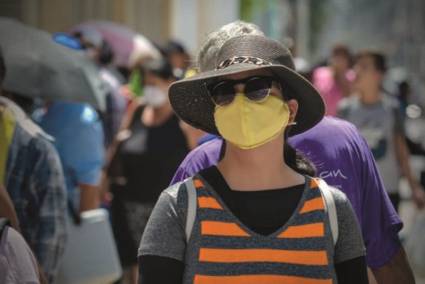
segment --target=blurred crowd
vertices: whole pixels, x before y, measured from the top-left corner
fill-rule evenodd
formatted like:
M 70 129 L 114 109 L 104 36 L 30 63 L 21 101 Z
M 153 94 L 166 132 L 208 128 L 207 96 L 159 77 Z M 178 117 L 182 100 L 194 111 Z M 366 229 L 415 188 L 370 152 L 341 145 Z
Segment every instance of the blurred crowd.
M 111 227 L 123 273 L 117 283 L 137 283 L 138 271 L 138 247 L 145 227 L 156 202 L 162 191 L 169 186 L 179 166 L 190 151 L 201 145 L 220 138 L 185 123 L 174 112 L 168 97 L 169 86 L 179 80 L 190 77 L 199 72 L 196 60 L 192 58 L 182 43 L 172 40 L 162 45 L 155 43 L 125 27 L 112 23 L 94 22 L 78 25 L 66 32 L 49 35 L 51 41 L 62 52 L 78 57 L 93 69 L 89 77 L 87 69 L 79 73 L 90 86 L 93 94 L 77 99 L 60 95 L 43 96 L 43 88 L 50 88 L 49 82 L 57 80 L 54 68 L 49 67 L 46 59 L 43 64 L 24 57 L 14 56 L 14 46 L 3 44 L 7 31 L 0 31 L 0 217 L 6 217 L 11 226 L 0 223 L 0 260 L 8 250 L 10 259 L 12 250 L 16 258 L 8 268 L 0 263 L 0 283 L 9 283 L 6 277 L 16 277 L 16 283 L 58 283 L 62 259 L 66 249 L 70 224 L 80 222 L 84 212 L 102 208 L 109 212 Z M 397 82 L 396 93 L 391 93 L 383 86 L 388 68 L 387 59 L 382 51 L 372 50 L 352 51 L 349 46 L 338 44 L 330 52 L 329 57 L 318 64 L 307 64 L 302 58 L 295 58 L 296 67 L 319 91 L 326 105 L 326 115 L 346 120 L 354 125 L 364 138 L 372 153 L 391 202 L 397 211 L 402 199 L 398 186 L 402 177 L 407 181 L 415 205 L 421 209 L 425 204 L 425 175 L 419 176 L 411 167 L 409 160 L 412 153 L 419 156 L 425 156 L 424 145 L 407 135 L 406 121 L 413 119 L 407 110 L 411 108 L 409 79 Z M 43 45 L 35 42 L 26 52 L 43 53 Z M 319 176 L 325 178 L 344 174 L 336 171 L 322 171 Z M 66 91 L 77 93 L 80 87 L 70 82 Z M 25 60 L 29 61 L 27 68 L 17 69 L 16 65 L 24 65 Z M 36 77 L 34 72 L 41 72 L 43 77 Z M 4 242 L 10 242 L 7 249 L 3 249 Z M 33 91 L 35 87 L 41 90 L 38 94 Z M 335 143 L 329 137 L 329 144 Z

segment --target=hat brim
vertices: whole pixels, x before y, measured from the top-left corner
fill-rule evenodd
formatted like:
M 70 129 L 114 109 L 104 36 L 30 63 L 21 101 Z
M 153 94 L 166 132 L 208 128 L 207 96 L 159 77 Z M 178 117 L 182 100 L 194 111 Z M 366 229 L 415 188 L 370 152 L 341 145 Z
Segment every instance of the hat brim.
M 215 106 L 211 99 L 208 89 L 209 85 L 219 81 L 222 77 L 254 70 L 267 70 L 271 72 L 275 78 L 279 78 L 282 85 L 283 91 L 288 90 L 290 96 L 298 101 L 298 111 L 295 118 L 296 124 L 291 127 L 290 135 L 295 135 L 303 132 L 311 128 L 319 122 L 323 118 L 325 111 L 325 105 L 318 91 L 303 77 L 291 69 L 281 65 L 273 65 L 259 66 L 251 64 L 242 63 L 232 65 L 227 68 L 200 73 L 192 77 L 175 82 L 170 86 L 169 93 L 170 102 L 175 112 L 182 120 L 195 127 L 210 133 L 220 136 L 215 124 L 214 116 Z

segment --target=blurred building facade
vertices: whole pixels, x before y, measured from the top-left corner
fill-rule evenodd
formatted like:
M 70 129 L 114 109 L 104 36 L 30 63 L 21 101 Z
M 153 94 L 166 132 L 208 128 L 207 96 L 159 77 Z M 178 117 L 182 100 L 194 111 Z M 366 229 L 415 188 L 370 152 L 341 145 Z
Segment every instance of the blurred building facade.
M 414 89 L 421 93 L 419 100 L 425 106 L 425 29 L 425 1 L 421 0 L 371 0 L 240 0 L 0 0 L 0 16 L 14 17 L 26 23 L 51 32 L 64 31 L 77 24 L 89 20 L 106 20 L 125 24 L 157 43 L 163 43 L 170 38 L 181 41 L 192 54 L 196 53 L 206 34 L 222 25 L 240 18 L 257 24 L 271 37 L 283 42 L 289 39 L 294 43 L 293 49 L 297 55 L 304 58 L 313 65 L 327 56 L 332 45 L 336 43 L 344 43 L 356 50 L 373 47 L 384 51 L 389 57 L 392 66 L 403 66 L 411 81 Z
M 162 43 L 169 39 L 174 39 L 182 41 L 192 53 L 196 52 L 206 34 L 224 24 L 239 19 L 239 0 L 217 0 L 213 1 L 205 0 L 84 0 L 0 0 L 0 16 L 16 18 L 27 24 L 52 32 L 66 31 L 75 25 L 88 20 L 103 20 L 112 21 L 124 24 L 143 34 L 150 39 L 158 43 Z
M 255 22 L 270 36 L 278 40 L 284 41 L 288 35 L 293 36 L 299 26 L 299 31 L 303 31 L 297 39 L 300 51 L 308 57 L 309 51 L 305 46 L 308 39 L 308 31 L 303 24 L 294 24 L 294 19 L 307 19 L 308 5 L 295 5 L 293 0 L 272 0 L 268 1 L 248 0 L 143 0 L 0 0 L 0 16 L 16 18 L 27 24 L 52 32 L 65 31 L 82 22 L 90 20 L 100 20 L 113 21 L 126 25 L 142 34 L 157 43 L 162 43 L 169 39 L 179 40 L 185 44 L 191 53 L 195 54 L 207 34 L 223 25 L 241 18 L 245 20 Z M 299 0 L 298 3 L 307 3 L 311 0 Z M 301 11 L 301 13 L 293 15 L 293 11 Z M 294 7 L 304 7 L 304 9 L 294 9 Z
M 52 32 L 66 31 L 71 27 L 79 23 L 89 20 L 106 20 L 121 23 L 129 26 L 155 40 L 160 40 L 169 36 L 170 0 L 157 0 L 153 1 L 147 0 L 0 0 L 0 15 L 16 18 L 27 24 Z

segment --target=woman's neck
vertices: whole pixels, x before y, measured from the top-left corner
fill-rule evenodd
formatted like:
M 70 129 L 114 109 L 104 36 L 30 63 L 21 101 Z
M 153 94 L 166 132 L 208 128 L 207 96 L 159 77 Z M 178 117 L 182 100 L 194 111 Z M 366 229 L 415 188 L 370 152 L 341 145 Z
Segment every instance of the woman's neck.
M 283 188 L 303 183 L 304 179 L 303 176 L 294 171 L 284 162 L 283 145 L 283 135 L 255 149 L 243 150 L 227 142 L 226 147 L 226 152 L 224 158 L 219 163 L 217 167 L 231 188 L 236 190 L 245 191 L 253 191 Z

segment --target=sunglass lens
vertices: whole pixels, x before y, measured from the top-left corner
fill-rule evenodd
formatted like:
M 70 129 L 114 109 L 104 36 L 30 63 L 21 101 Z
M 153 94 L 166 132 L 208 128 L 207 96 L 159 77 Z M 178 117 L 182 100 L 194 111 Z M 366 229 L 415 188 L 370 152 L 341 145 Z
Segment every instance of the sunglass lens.
M 267 97 L 270 91 L 272 84 L 272 80 L 269 78 L 259 78 L 255 77 L 246 82 L 245 89 L 245 94 L 250 100 L 255 101 L 260 101 Z
M 234 88 L 232 82 L 225 81 L 219 83 L 212 88 L 211 93 L 212 98 L 215 104 L 221 106 L 230 104 L 233 100 L 235 96 L 235 93 Z

